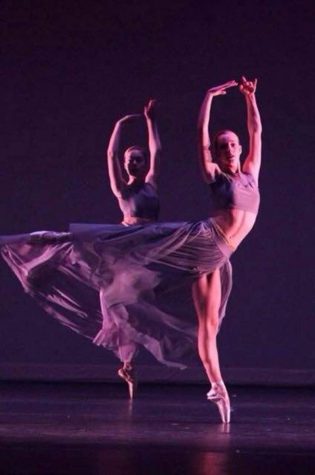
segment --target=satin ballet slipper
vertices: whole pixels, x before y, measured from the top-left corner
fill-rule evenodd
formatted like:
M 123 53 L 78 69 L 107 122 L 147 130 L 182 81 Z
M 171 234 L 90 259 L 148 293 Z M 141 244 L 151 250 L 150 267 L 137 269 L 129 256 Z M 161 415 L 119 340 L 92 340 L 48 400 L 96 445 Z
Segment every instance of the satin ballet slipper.
M 231 412 L 230 401 L 228 393 L 226 388 L 223 382 L 219 382 L 217 383 L 213 383 L 211 388 L 207 395 L 207 399 L 215 404 L 218 408 L 220 415 L 222 423 L 226 423 L 226 424 L 230 423 L 230 418 Z

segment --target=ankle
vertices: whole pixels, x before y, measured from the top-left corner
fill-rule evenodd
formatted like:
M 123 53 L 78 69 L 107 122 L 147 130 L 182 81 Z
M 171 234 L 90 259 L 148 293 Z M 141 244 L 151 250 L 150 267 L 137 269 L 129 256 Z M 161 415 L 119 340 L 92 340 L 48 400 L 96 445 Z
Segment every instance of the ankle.
M 218 380 L 216 381 L 211 381 L 211 387 L 216 388 L 225 388 L 225 384 L 223 380 Z
M 227 389 L 223 380 L 221 380 L 219 381 L 211 382 L 211 390 L 209 390 L 213 393 L 227 394 L 228 393 Z
M 124 362 L 123 364 L 123 368 L 127 370 L 131 370 L 133 369 L 133 365 L 132 362 Z

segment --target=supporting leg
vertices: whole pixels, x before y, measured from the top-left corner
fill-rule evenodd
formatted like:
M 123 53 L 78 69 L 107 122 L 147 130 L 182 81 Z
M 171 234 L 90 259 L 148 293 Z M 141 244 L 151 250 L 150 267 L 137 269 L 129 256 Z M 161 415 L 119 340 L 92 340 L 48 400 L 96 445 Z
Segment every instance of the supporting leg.
M 211 389 L 207 395 L 208 399 L 215 403 L 219 410 L 221 416 L 222 422 L 226 423 L 230 422 L 230 405 L 228 393 L 222 380 L 217 345 L 217 336 L 219 325 L 219 311 L 221 300 L 221 291 L 220 270 L 216 269 L 212 274 L 202 276 L 193 284 L 193 297 L 198 319 L 198 349 L 200 357 L 211 385 Z
M 136 373 L 134 363 L 134 359 L 137 352 L 137 344 L 129 338 L 130 337 L 125 329 L 120 327 L 119 323 L 115 321 L 111 321 L 107 309 L 105 288 L 100 288 L 100 303 L 103 320 L 103 329 L 94 341 L 98 344 L 102 344 L 102 341 L 106 340 L 108 332 L 105 330 L 115 327 L 118 349 L 119 358 L 123 365 L 118 371 L 118 376 L 126 382 L 128 386 L 129 395 L 130 399 L 133 399 L 135 395 L 137 386 Z
M 122 378 L 127 384 L 128 385 L 129 395 L 130 399 L 133 399 L 135 395 L 137 384 L 135 368 L 132 362 L 123 362 L 123 366 L 118 370 L 118 376 Z

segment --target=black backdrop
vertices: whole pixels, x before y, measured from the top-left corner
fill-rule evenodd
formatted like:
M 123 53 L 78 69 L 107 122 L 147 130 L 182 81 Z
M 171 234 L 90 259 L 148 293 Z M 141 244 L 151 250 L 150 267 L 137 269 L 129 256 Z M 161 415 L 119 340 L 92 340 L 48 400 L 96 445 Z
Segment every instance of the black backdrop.
M 146 1 L 4 0 L 2 21 L 1 102 L 2 117 L 1 138 L 1 169 L 0 234 L 9 234 L 45 229 L 64 230 L 70 222 L 120 222 L 120 211 L 109 189 L 104 153 L 113 124 L 123 114 L 141 111 L 148 98 L 153 97 L 159 101 L 159 122 L 163 146 L 163 158 L 160 188 L 162 207 L 161 220 L 198 219 L 207 216 L 208 201 L 207 187 L 202 183 L 196 156 L 196 120 L 200 104 L 207 88 L 244 75 L 258 78 L 257 95 L 263 121 L 263 165 L 260 182 L 262 195 L 261 212 L 255 228 L 233 258 L 234 288 L 220 337 L 220 344 L 223 366 L 234 370 L 235 380 L 245 374 L 259 374 L 279 380 L 287 370 L 305 380 L 311 377 L 314 364 L 313 194 L 314 182 L 314 92 L 315 77 L 314 56 L 314 7 L 311 2 L 275 1 L 206 1 Z M 115 362 L 113 356 L 61 326 L 44 313 L 22 290 L 8 268 L 1 262 L 1 306 L 0 339 L 2 377 L 32 377 L 40 366 L 44 375 L 54 377 L 64 370 L 65 377 L 71 377 L 78 367 L 87 378 L 103 374 L 94 370 Z M 246 152 L 246 131 L 244 99 L 235 89 L 225 97 L 215 99 L 211 128 L 229 127 L 239 133 Z M 144 121 L 128 126 L 123 145 L 145 142 Z

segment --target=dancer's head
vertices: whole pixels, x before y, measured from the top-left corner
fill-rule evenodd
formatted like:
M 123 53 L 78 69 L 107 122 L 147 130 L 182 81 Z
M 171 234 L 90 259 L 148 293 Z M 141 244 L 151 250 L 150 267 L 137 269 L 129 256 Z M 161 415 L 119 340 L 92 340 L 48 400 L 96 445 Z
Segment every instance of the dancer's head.
M 147 155 L 145 149 L 139 146 L 131 146 L 125 151 L 124 156 L 124 167 L 128 175 L 128 176 L 136 178 L 144 178 L 147 171 Z
M 219 165 L 223 172 L 229 173 L 233 173 L 237 172 L 240 168 L 240 156 L 242 151 L 242 147 L 239 141 L 238 137 L 233 131 L 229 130 L 219 130 L 214 136 L 212 142 L 212 146 L 211 150 L 214 157 L 215 162 Z

